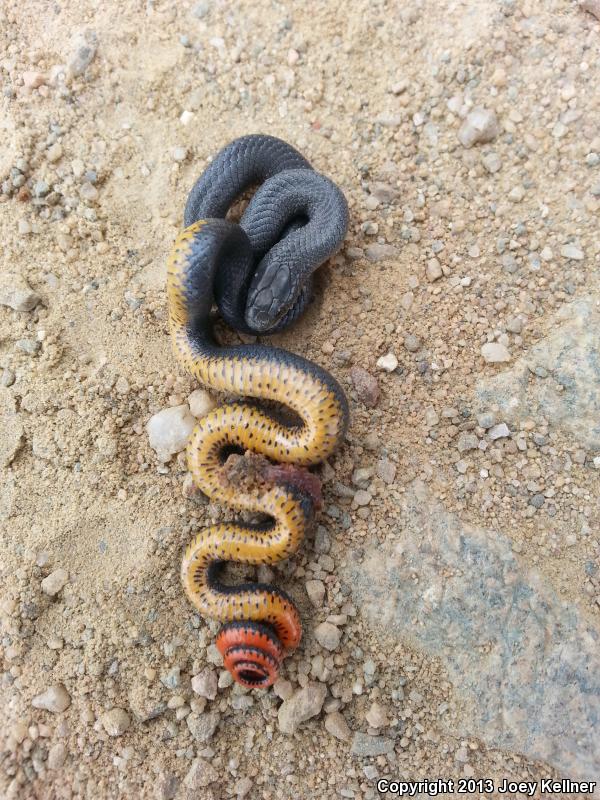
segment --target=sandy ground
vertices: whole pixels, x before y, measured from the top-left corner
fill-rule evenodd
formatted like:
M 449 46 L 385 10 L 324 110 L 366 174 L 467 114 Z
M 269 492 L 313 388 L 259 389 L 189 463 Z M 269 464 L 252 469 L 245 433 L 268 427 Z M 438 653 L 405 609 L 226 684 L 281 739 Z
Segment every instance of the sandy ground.
M 600 177 L 600 21 L 568 0 L 315 2 L 42 2 L 1 0 L 0 5 L 0 351 L 2 420 L 0 510 L 1 633 L 0 795 L 21 800 L 65 798 L 375 798 L 377 779 L 491 779 L 498 797 L 502 781 L 600 777 L 598 689 L 600 370 L 597 364 Z M 196 385 L 179 371 L 170 350 L 166 326 L 165 259 L 181 222 L 187 192 L 212 155 L 230 139 L 252 131 L 275 134 L 292 143 L 342 188 L 350 204 L 351 226 L 343 250 L 321 272 L 317 299 L 300 323 L 276 342 L 330 368 L 348 392 L 353 418 L 348 440 L 325 472 L 325 506 L 316 535 L 292 561 L 273 569 L 273 579 L 296 598 L 306 624 L 303 645 L 287 662 L 277 692 L 244 692 L 229 685 L 212 645 L 216 628 L 193 613 L 178 580 L 182 548 L 193 532 L 228 513 L 186 493 L 184 457 L 159 465 L 144 426 L 162 408 L 184 403 Z M 458 133 L 477 105 L 492 115 L 490 140 L 465 147 Z M 315 628 L 326 620 L 341 633 L 331 651 L 315 638 Z M 357 382 L 357 366 L 376 380 L 380 396 Z M 393 353 L 391 373 L 376 364 Z

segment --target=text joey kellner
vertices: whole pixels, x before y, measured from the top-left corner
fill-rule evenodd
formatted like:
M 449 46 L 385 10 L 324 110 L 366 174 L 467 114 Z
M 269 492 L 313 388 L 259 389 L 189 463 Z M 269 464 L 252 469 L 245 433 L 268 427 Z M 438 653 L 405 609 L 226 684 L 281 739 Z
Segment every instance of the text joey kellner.
M 559 781 L 548 779 L 537 781 L 515 781 L 504 779 L 497 781 L 490 779 L 450 779 L 411 781 L 380 779 L 377 783 L 377 788 L 380 793 L 394 797 L 416 797 L 419 793 L 434 797 L 440 794 L 453 792 L 459 794 L 472 795 L 476 793 L 481 794 L 509 794 L 520 793 L 530 797 L 534 796 L 537 791 L 550 795 L 554 794 L 563 798 L 566 794 L 583 793 L 592 793 L 597 785 L 597 781 L 575 781 L 568 779 L 563 779 Z

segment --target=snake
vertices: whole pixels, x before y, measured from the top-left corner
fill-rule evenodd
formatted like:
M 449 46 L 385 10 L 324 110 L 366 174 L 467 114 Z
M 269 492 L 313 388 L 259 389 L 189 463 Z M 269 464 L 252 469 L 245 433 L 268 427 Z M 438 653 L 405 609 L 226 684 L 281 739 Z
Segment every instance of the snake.
M 187 464 L 195 486 L 209 498 L 247 515 L 200 530 L 185 547 L 180 576 L 187 596 L 200 615 L 223 623 L 214 642 L 234 680 L 247 688 L 266 688 L 276 682 L 283 659 L 297 648 L 303 634 L 299 610 L 287 592 L 267 582 L 230 583 L 223 581 L 223 566 L 228 562 L 250 565 L 270 565 L 294 555 L 313 523 L 320 504 L 320 481 L 310 469 L 332 455 L 343 441 L 348 425 L 348 403 L 341 386 L 326 369 L 295 353 L 259 342 L 222 345 L 214 334 L 214 306 L 226 323 L 238 331 L 256 336 L 276 333 L 297 321 L 311 299 L 313 272 L 340 248 L 348 227 L 348 207 L 342 191 L 330 180 L 316 171 L 294 147 L 274 137 L 258 134 L 238 138 L 220 151 L 194 185 L 185 204 L 184 227 L 175 239 L 167 264 L 167 290 L 170 334 L 174 354 L 180 365 L 201 384 L 214 391 L 237 397 L 197 420 L 187 446 Z M 236 200 L 258 185 L 238 223 L 226 215 Z M 253 514 L 261 519 L 246 522 Z

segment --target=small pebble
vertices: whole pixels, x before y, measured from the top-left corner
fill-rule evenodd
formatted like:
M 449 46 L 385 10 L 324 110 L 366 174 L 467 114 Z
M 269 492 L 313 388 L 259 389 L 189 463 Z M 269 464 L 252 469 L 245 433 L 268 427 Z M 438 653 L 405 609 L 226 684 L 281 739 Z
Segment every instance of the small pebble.
M 100 721 L 107 734 L 112 737 L 117 737 L 123 734 L 130 726 L 131 721 L 128 713 L 123 709 L 117 707 L 103 713 L 100 717 Z
M 146 425 L 150 446 L 156 451 L 159 461 L 166 462 L 175 454 L 183 450 L 186 446 L 195 424 L 195 420 L 187 404 L 164 409 L 152 416 Z
M 366 720 L 371 728 L 377 728 L 386 727 L 389 723 L 387 714 L 384 708 L 381 704 L 374 701 L 366 715 Z
M 351 735 L 351 731 L 343 715 L 339 711 L 335 711 L 325 716 L 324 724 L 326 731 L 336 738 L 342 741 L 348 741 Z
M 55 684 L 42 693 L 36 696 L 32 700 L 32 704 L 34 708 L 43 709 L 53 713 L 60 713 L 66 710 L 71 705 L 71 698 L 63 684 Z
M 406 349 L 410 352 L 416 352 L 420 349 L 421 345 L 420 339 L 416 336 L 412 334 L 407 334 L 404 338 L 404 345 Z
M 40 301 L 39 295 L 31 289 L 23 277 L 16 273 L 8 271 L 2 271 L 0 274 L 0 305 L 8 306 L 15 311 L 22 312 L 29 312 L 33 310 Z
M 283 733 L 290 734 L 295 733 L 301 723 L 319 714 L 322 708 L 327 692 L 327 687 L 322 683 L 309 682 L 306 686 L 300 689 L 289 698 L 283 702 L 278 711 L 278 720 L 279 728 Z
M 458 138 L 460 142 L 464 147 L 469 148 L 478 143 L 486 143 L 492 141 L 498 136 L 500 129 L 496 115 L 493 111 L 480 107 L 475 107 L 467 116 L 463 123 L 458 133 Z
M 188 396 L 188 403 L 191 414 L 196 418 L 199 419 L 207 415 L 216 405 L 216 404 L 211 395 L 205 389 L 196 389 Z
M 306 582 L 306 590 L 312 605 L 318 608 L 322 607 L 326 591 L 325 584 L 320 580 L 314 579 Z
M 192 690 L 197 694 L 209 700 L 213 700 L 217 697 L 218 683 L 218 679 L 216 673 L 213 669 L 208 668 L 193 677 L 191 682 Z
M 383 356 L 378 359 L 377 363 L 377 367 L 381 370 L 391 373 L 398 367 L 398 360 L 393 353 L 389 353 Z
M 201 742 L 205 742 L 212 738 L 219 723 L 220 717 L 216 712 L 205 712 L 207 713 L 191 714 L 185 718 L 189 730 L 195 740 Z
M 380 397 L 380 392 L 377 379 L 361 367 L 356 366 L 352 368 L 350 375 L 359 399 L 368 407 L 374 407 L 378 404 Z
M 68 572 L 65 570 L 60 568 L 55 570 L 42 580 L 41 585 L 42 591 L 49 596 L 53 597 L 60 592 L 68 580 Z
M 490 439 L 494 440 L 502 438 L 510 437 L 510 431 L 506 423 L 501 423 L 491 427 L 488 431 L 488 435 Z
M 327 650 L 332 651 L 338 647 L 341 639 L 341 632 L 338 627 L 328 622 L 323 622 L 315 628 L 314 635 L 319 644 Z
M 426 268 L 426 277 L 430 282 L 434 282 L 441 278 L 443 274 L 442 268 L 440 263 L 437 258 L 432 258 L 428 260 Z
M 506 346 L 498 342 L 488 342 L 481 347 L 481 354 L 487 363 L 497 363 L 508 362 L 511 360 L 511 356 Z
M 47 764 L 49 769 L 54 770 L 60 769 L 64 764 L 66 760 L 68 752 L 64 743 L 59 742 L 50 747 L 48 754 Z
M 572 244 L 567 244 L 561 248 L 561 255 L 565 258 L 571 260 L 583 260 L 584 256 L 584 252 L 579 248 Z

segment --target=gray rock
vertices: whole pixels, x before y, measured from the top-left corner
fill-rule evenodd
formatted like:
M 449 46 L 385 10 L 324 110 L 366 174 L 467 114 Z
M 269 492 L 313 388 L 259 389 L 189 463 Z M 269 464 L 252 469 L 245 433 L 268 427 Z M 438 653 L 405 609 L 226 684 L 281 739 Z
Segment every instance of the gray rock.
M 345 719 L 341 713 L 337 711 L 335 711 L 326 715 L 324 723 L 325 729 L 336 738 L 342 741 L 347 741 L 350 739 L 351 731 Z
M 326 589 L 325 588 L 325 584 L 320 580 L 313 579 L 306 582 L 306 590 L 312 605 L 318 608 L 322 607 Z
M 361 732 L 355 732 L 352 742 L 351 749 L 351 754 L 361 757 L 373 757 L 392 753 L 394 749 L 394 743 L 392 739 L 382 736 L 374 736 Z
M 497 172 L 501 169 L 502 162 L 498 154 L 494 152 L 490 152 L 482 158 L 482 162 L 485 168 L 489 173 L 493 174 Z
M 382 261 L 394 259 L 397 255 L 397 251 L 394 246 L 383 243 L 374 243 L 369 245 L 365 249 L 365 254 L 368 260 L 375 263 Z
M 561 255 L 565 258 L 571 260 L 583 260 L 584 256 L 584 252 L 578 247 L 572 244 L 567 244 L 561 248 Z
M 7 306 L 16 311 L 21 312 L 28 312 L 33 310 L 40 301 L 40 297 L 32 290 L 22 276 L 13 272 L 6 272 L 2 271 L 0 274 L 0 305 Z
M 377 462 L 376 469 L 377 474 L 386 484 L 391 485 L 395 479 L 397 468 L 395 464 L 387 458 L 384 457 Z
M 500 131 L 496 114 L 491 110 L 480 107 L 475 107 L 467 116 L 462 125 L 458 133 L 458 138 L 460 142 L 464 147 L 469 148 L 478 143 L 485 143 L 494 140 L 498 135 Z
M 314 547 L 315 553 L 322 554 L 326 554 L 329 552 L 331 545 L 331 540 L 327 530 L 323 525 L 318 525 L 315 534 Z
M 457 450 L 461 453 L 477 449 L 479 444 L 479 440 L 475 434 L 467 432 L 462 432 L 458 438 L 457 445 Z
M 92 31 L 86 31 L 76 36 L 74 43 L 74 51 L 67 65 L 67 73 L 72 77 L 77 77 L 83 74 L 87 68 L 92 62 L 96 56 L 98 43 L 97 35 Z
M 59 742 L 50 747 L 48 754 L 47 764 L 49 769 L 54 770 L 60 769 L 64 764 L 68 754 L 68 753 L 65 743 Z
M 564 306 L 554 317 L 550 326 L 552 333 L 538 342 L 510 369 L 480 382 L 476 391 L 477 404 L 483 409 L 497 404 L 505 421 L 515 426 L 524 419 L 544 417 L 551 425 L 568 433 L 588 451 L 600 450 L 600 363 L 598 359 L 600 348 L 600 313 L 598 296 L 592 295 Z M 531 380 L 531 373 L 541 366 L 550 374 L 545 380 Z
M 208 712 L 199 714 L 191 714 L 185 718 L 191 734 L 196 741 L 205 742 L 212 738 L 218 725 L 220 718 L 216 712 Z
M 352 368 L 350 375 L 359 399 L 368 407 L 374 407 L 378 404 L 380 397 L 380 389 L 376 378 L 368 373 L 365 369 L 356 366 Z
M 537 509 L 539 509 L 543 506 L 545 502 L 545 498 L 543 494 L 537 493 L 532 496 L 528 503 Z
M 323 622 L 315 628 L 314 633 L 316 639 L 321 646 L 330 651 L 335 650 L 339 645 L 341 638 L 341 632 L 339 628 L 331 623 L 327 622 Z
M 24 432 L 24 428 L 19 415 L 16 410 L 16 404 L 14 396 L 7 388 L 1 386 L 0 391 L 0 467 L 7 467 L 13 460 L 20 448 L 22 443 Z
M 278 710 L 278 717 L 279 729 L 284 733 L 293 734 L 301 723 L 319 714 L 322 708 L 327 692 L 327 687 L 321 683 L 310 682 L 303 688 L 299 690 L 289 699 L 284 701 Z
M 211 763 L 203 758 L 199 757 L 192 761 L 192 764 L 183 781 L 185 786 L 190 790 L 196 790 L 201 788 L 205 788 L 212 784 L 217 782 L 220 778 L 220 774 Z
M 353 590 L 353 600 L 373 628 L 443 660 L 465 710 L 460 734 L 480 736 L 489 747 L 511 750 L 545 761 L 576 779 L 593 779 L 600 771 L 600 737 L 597 732 L 600 715 L 600 630 L 572 604 L 560 600 L 550 586 L 515 557 L 510 540 L 498 531 L 464 526 L 435 499 L 423 483 L 416 481 L 404 499 L 392 544 L 382 546 L 375 540 L 359 566 L 349 554 L 345 578 Z
M 490 439 L 494 440 L 502 438 L 510 437 L 510 431 L 506 423 L 501 423 L 496 425 L 495 425 L 488 430 L 488 435 Z
M 407 334 L 404 338 L 404 345 L 406 349 L 410 352 L 414 352 L 418 351 L 421 346 L 421 342 L 419 338 L 412 334 Z

